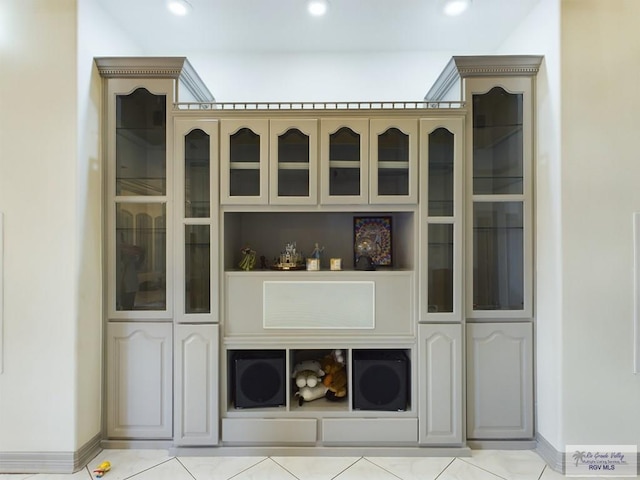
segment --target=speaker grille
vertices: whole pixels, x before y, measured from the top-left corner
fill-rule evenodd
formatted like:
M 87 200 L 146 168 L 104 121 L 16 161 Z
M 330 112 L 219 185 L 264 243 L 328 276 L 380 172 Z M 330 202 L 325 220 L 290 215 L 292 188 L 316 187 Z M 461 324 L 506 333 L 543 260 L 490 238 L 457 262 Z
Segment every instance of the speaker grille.
M 260 351 L 251 352 L 235 352 L 233 357 L 234 371 L 234 403 L 237 408 L 253 408 L 285 405 L 285 357 L 284 352 Z
M 354 398 L 354 409 L 365 410 L 380 410 L 393 411 L 406 410 L 408 394 L 408 376 L 409 364 L 407 356 L 403 351 L 395 350 L 361 350 L 353 352 Z

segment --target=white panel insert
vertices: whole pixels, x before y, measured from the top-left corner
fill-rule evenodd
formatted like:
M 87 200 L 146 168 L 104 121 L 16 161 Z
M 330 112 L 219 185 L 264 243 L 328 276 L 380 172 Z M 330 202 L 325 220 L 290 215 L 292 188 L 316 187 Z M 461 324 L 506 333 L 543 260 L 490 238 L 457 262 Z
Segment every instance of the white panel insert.
M 375 283 L 371 281 L 264 281 L 263 328 L 295 329 L 375 329 Z

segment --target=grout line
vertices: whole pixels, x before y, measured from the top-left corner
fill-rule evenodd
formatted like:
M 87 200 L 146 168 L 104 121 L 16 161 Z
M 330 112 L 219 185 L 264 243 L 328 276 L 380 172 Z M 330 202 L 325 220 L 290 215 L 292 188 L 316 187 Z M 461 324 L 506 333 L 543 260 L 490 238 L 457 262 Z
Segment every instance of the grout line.
M 142 473 L 146 472 L 162 465 L 176 458 L 177 457 L 172 457 L 168 459 L 155 465 L 140 471 L 128 477 L 125 477 L 121 480 L 126 480 L 134 477 Z
M 180 460 L 178 457 L 175 457 L 178 462 L 187 472 L 194 480 L 196 480 L 196 478 L 189 470 Z
M 297 480 L 303 480 L 305 479 L 301 479 L 296 475 L 292 472 L 290 471 L 284 466 L 278 462 L 272 457 L 268 457 L 268 458 L 291 475 Z
M 267 460 L 269 460 L 269 457 L 266 457 L 258 462 L 244 469 L 228 478 L 228 480 L 230 480 L 247 471 L 259 465 Z
M 402 480 L 402 478 L 392 472 L 381 466 L 377 464 L 365 457 L 363 457 L 364 460 L 388 473 L 401 480 Z
M 451 466 L 456 459 L 458 457 L 454 457 L 445 467 L 434 479 L 435 480 L 436 480 Z
M 331 480 L 335 480 L 337 478 L 345 472 L 352 467 L 357 463 L 365 457 L 359 457 L 359 458 L 349 465 L 342 470 L 333 477 L 332 476 Z

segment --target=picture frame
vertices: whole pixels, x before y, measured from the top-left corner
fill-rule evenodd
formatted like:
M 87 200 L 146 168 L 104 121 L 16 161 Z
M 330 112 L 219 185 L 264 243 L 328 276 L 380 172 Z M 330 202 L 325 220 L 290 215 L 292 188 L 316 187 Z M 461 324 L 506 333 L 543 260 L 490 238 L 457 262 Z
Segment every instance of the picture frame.
M 381 266 L 388 267 L 392 266 L 392 216 L 355 216 L 353 220 L 354 230 L 353 244 L 354 246 L 354 265 L 357 265 L 358 255 L 355 250 L 356 245 L 366 239 L 370 241 L 375 246 L 375 250 L 371 255 L 371 261 L 374 266 Z

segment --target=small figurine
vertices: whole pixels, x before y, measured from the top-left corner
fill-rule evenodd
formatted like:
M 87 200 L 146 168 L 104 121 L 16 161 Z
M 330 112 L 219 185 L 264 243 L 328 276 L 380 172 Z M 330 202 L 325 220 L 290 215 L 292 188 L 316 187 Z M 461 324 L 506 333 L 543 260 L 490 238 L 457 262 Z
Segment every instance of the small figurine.
M 318 243 L 315 243 L 314 250 L 312 251 L 311 258 L 320 259 L 321 255 L 321 254 L 324 250 L 325 247 L 320 248 Z
M 241 250 L 242 255 L 242 259 L 239 264 L 239 265 L 242 270 L 249 271 L 253 269 L 255 265 L 256 259 L 256 251 L 253 250 L 248 246 Z
M 267 261 L 265 256 L 263 255 L 261 255 L 260 258 L 261 266 L 259 267 L 263 270 L 267 269 Z
M 94 475 L 95 474 L 96 478 L 100 478 L 107 472 L 111 469 L 111 465 L 109 461 L 105 461 L 101 463 L 93 470 Z

